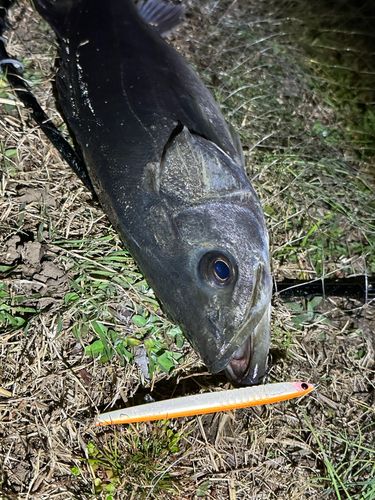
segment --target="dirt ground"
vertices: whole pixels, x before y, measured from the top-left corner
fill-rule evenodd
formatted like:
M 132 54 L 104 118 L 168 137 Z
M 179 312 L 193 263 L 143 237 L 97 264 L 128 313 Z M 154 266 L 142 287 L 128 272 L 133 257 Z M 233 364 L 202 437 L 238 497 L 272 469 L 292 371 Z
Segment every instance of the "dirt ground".
M 94 416 L 110 408 L 229 386 L 224 377 L 210 375 L 177 328 L 164 316 L 155 298 L 99 206 L 34 123 L 29 111 L 19 102 L 4 76 L 0 81 L 0 437 L 0 500 L 31 499 L 220 499 L 340 499 L 375 500 L 374 301 L 332 297 L 282 300 L 277 294 L 273 299 L 271 356 L 268 382 L 300 380 L 316 384 L 316 390 L 305 398 L 268 406 L 164 422 L 95 429 Z M 226 117 L 241 134 L 249 176 L 262 200 L 271 237 L 272 269 L 275 281 L 288 278 L 309 279 L 375 274 L 375 184 L 374 180 L 375 80 L 375 20 L 370 3 L 332 2 L 291 2 L 188 0 L 185 24 L 169 40 L 189 61 L 213 93 Z M 67 129 L 57 108 L 53 88 L 58 47 L 52 31 L 25 0 L 20 0 L 9 16 L 13 29 L 6 33 L 8 53 L 24 64 L 26 77 L 43 108 L 67 138 Z

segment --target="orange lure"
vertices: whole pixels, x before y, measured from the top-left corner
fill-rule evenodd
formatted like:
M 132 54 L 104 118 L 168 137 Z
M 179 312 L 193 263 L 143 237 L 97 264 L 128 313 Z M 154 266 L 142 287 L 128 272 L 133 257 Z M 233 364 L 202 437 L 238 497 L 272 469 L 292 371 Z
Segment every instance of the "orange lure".
M 222 411 L 268 404 L 290 399 L 306 395 L 314 389 L 314 385 L 304 382 L 286 382 L 215 392 L 205 393 L 152 403 L 122 409 L 113 411 L 99 415 L 96 422 L 98 426 L 104 425 L 119 424 L 183 417 Z

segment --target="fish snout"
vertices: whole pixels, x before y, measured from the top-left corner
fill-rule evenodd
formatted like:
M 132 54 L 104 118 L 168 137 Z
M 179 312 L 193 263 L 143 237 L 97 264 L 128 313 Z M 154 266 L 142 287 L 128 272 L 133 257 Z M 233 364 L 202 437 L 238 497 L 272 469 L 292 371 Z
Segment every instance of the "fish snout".
M 249 337 L 233 355 L 227 366 L 224 371 L 228 379 L 235 385 L 241 382 L 245 378 L 248 372 L 250 367 L 251 349 L 251 340 Z
M 259 384 L 262 380 L 266 373 L 268 361 L 268 357 L 270 338 L 270 307 L 268 307 L 261 320 L 247 339 L 233 354 L 224 371 L 229 381 L 235 386 L 242 385 L 248 385 Z

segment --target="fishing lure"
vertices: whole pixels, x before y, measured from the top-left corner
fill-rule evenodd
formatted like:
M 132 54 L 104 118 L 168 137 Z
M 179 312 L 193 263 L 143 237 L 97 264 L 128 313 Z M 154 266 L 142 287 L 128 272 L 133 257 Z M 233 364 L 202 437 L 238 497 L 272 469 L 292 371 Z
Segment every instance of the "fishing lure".
M 97 426 L 116 424 L 121 424 L 157 420 L 190 416 L 248 407 L 268 404 L 290 399 L 306 395 L 314 389 L 314 385 L 304 382 L 285 382 L 252 387 L 246 387 L 238 389 L 206 393 L 167 400 L 132 407 L 113 411 L 99 415 L 96 422 Z

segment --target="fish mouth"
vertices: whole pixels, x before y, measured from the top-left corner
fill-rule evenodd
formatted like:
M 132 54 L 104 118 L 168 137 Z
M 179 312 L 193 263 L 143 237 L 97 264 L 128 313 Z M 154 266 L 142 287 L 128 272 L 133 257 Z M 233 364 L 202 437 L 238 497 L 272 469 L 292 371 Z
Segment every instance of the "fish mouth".
M 250 336 L 234 354 L 224 370 L 224 372 L 227 378 L 234 386 L 245 385 L 252 385 L 260 383 L 266 372 L 267 364 L 267 358 L 260 366 L 259 363 L 254 363 L 251 354 L 251 347 L 252 345 L 251 338 Z
M 239 348 L 235 351 L 224 370 L 225 375 L 231 383 L 236 386 L 259 384 L 262 380 L 266 373 L 268 361 L 269 341 L 270 337 L 269 328 L 269 308 L 268 308 L 261 320 L 252 333 Z
M 242 345 L 233 355 L 231 359 L 228 364 L 224 370 L 226 377 L 235 385 L 240 384 L 241 382 L 249 377 L 251 357 L 251 337 L 249 337 Z

